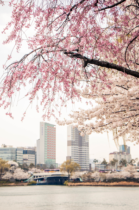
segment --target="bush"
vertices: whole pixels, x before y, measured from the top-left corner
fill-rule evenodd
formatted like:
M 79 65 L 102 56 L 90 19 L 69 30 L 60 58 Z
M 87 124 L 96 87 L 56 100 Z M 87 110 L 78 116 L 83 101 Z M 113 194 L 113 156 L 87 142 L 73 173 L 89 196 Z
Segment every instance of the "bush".
M 64 185 L 68 186 L 68 181 L 67 179 L 64 183 Z
M 29 185 L 36 185 L 37 182 L 36 181 L 32 181 L 27 184 Z
M 6 184 L 10 182 L 7 180 L 0 180 L 0 185 Z

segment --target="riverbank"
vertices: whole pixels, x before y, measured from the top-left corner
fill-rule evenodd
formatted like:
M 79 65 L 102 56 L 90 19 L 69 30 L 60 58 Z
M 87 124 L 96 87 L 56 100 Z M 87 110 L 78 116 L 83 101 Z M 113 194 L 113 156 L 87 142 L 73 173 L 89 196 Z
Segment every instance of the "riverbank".
M 110 187 L 117 186 L 139 186 L 139 183 L 135 182 L 132 182 L 123 181 L 119 182 L 114 182 L 110 183 L 104 182 L 85 182 L 73 183 L 69 182 L 68 185 L 69 186 L 112 186 Z
M 111 186 L 109 187 L 118 186 L 128 186 L 126 187 L 133 186 L 137 186 L 138 188 L 139 184 L 139 183 L 135 182 L 129 182 L 123 181 L 121 182 L 113 182 L 109 183 L 105 182 L 84 182 L 74 183 L 70 182 L 66 185 L 69 186 L 108 186 L 106 187 Z M 28 186 L 28 183 L 24 183 L 20 182 L 22 183 L 18 182 L 20 183 L 2 183 L 1 182 L 0 187 L 7 186 Z
M 0 187 L 7 186 L 27 186 L 29 184 L 27 183 L 0 183 Z

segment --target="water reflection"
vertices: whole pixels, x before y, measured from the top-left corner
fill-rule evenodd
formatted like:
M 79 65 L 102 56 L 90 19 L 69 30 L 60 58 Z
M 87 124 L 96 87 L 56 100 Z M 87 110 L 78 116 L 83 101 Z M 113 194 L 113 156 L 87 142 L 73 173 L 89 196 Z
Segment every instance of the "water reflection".
M 130 210 L 134 207 L 134 210 L 138 210 L 138 201 L 139 187 L 77 187 L 55 186 L 24 186 L 22 187 L 0 187 L 0 209 L 3 210 L 62 210 Z

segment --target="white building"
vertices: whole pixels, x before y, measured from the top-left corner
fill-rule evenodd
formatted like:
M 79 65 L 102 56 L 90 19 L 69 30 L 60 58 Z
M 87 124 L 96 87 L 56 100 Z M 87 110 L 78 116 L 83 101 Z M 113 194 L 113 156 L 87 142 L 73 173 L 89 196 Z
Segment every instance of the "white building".
M 16 160 L 21 166 L 23 163 L 23 152 L 24 148 L 17 148 L 16 156 Z
M 117 161 L 116 166 L 120 166 L 120 161 L 123 159 L 127 161 L 128 164 L 131 160 L 131 154 L 124 152 L 112 152 L 114 153 L 110 153 L 109 156 L 109 162 L 110 162 L 114 159 L 118 160 Z
M 24 149 L 23 152 L 23 163 L 28 164 L 26 165 L 30 165 L 32 162 L 35 166 L 36 164 L 36 151 L 31 149 Z
M 67 127 L 67 159 L 71 159 L 79 164 L 81 168 L 81 170 L 89 170 L 89 136 L 85 135 L 86 136 L 80 136 L 80 133 L 77 128 L 75 128 L 70 125 L 70 126 Z
M 55 167 L 56 161 L 56 127 L 55 125 L 43 122 L 40 122 L 40 138 L 41 139 L 37 140 L 37 164 L 46 164 L 47 166 L 54 165 Z

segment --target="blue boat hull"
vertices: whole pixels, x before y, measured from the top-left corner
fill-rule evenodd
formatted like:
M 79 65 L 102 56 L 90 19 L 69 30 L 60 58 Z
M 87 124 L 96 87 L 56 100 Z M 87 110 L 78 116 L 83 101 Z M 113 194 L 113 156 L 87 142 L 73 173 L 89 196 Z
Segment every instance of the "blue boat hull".
M 36 185 L 48 185 L 48 183 L 36 183 Z

